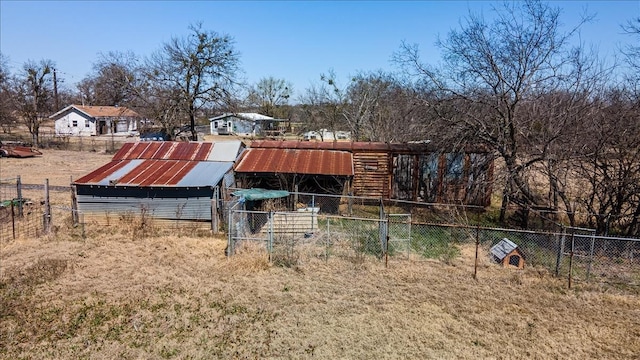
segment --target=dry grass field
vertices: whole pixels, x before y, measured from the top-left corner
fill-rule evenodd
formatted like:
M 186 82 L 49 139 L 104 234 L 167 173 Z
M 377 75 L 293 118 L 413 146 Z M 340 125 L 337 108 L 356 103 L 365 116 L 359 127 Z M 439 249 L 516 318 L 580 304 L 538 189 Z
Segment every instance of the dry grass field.
M 22 239 L 0 242 L 0 359 L 209 359 L 214 358 L 431 359 L 640 359 L 640 289 L 578 284 L 569 290 L 564 279 L 553 278 L 546 270 L 529 267 L 522 271 L 502 269 L 488 261 L 485 253 L 481 254 L 479 279 L 472 279 L 474 250 L 466 247 L 450 264 L 434 261 L 390 261 L 388 269 L 379 260 L 321 259 L 308 258 L 293 267 L 277 267 L 266 262 L 266 255 L 255 249 L 245 249 L 229 260 L 224 255 L 225 239 L 211 236 L 137 236 L 131 229 L 116 224 L 106 227 L 88 227 L 86 240 L 68 235 L 63 228 L 55 234 L 36 239 Z M 0 159 L 0 178 L 21 175 L 24 183 L 42 184 L 47 177 L 52 185 L 68 186 L 70 177 L 78 177 L 109 161 L 112 155 L 47 150 L 40 159 Z M 53 204 L 69 205 L 69 193 L 52 193 Z M 40 190 L 25 195 L 40 200 Z

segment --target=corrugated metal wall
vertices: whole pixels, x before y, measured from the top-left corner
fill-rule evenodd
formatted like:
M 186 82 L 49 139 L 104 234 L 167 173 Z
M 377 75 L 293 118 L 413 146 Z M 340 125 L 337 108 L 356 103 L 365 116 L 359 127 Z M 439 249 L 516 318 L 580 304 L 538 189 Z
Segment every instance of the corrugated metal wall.
M 194 220 L 211 221 L 211 198 L 207 197 L 179 198 L 142 198 L 110 197 L 101 197 L 89 195 L 77 195 L 78 211 L 85 213 L 101 213 L 107 215 L 124 214 L 128 213 L 135 216 L 139 215 L 144 211 L 148 216 L 160 219 L 181 220 Z

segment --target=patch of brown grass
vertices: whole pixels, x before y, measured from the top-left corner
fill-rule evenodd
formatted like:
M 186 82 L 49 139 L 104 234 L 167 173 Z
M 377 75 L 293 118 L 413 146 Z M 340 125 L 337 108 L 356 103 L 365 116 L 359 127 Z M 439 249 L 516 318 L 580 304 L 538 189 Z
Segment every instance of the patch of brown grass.
M 478 281 L 472 279 L 474 249 L 464 248 L 454 267 L 435 261 L 407 261 L 392 258 L 387 269 L 382 261 L 367 259 L 363 264 L 333 257 L 327 261 L 311 258 L 291 268 L 270 265 L 262 246 L 241 246 L 233 258 L 225 258 L 225 239 L 206 237 L 164 237 L 132 238 L 125 233 L 114 233 L 109 236 L 76 241 L 51 239 L 14 241 L 2 245 L 0 282 L 1 322 L 0 358 L 198 358 L 475 358 L 632 358 L 640 352 L 640 301 L 637 294 L 613 289 L 584 286 L 567 291 L 565 282 L 536 269 L 505 270 L 487 261 L 482 254 Z

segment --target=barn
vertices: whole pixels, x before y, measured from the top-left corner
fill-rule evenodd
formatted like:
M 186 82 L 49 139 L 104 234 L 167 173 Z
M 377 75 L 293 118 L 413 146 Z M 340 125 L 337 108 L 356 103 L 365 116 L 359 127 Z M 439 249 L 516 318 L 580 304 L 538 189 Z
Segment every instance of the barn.
M 486 206 L 490 204 L 493 178 L 493 158 L 489 152 L 481 148 L 467 148 L 460 151 L 443 152 L 429 143 L 335 142 L 280 141 L 258 140 L 251 143 L 249 151 L 270 152 L 264 149 L 277 149 L 273 154 L 282 154 L 286 151 L 301 151 L 332 152 L 350 154 L 353 168 L 352 178 L 347 191 L 357 196 L 436 203 L 460 203 L 471 205 Z M 246 179 L 245 184 L 250 184 L 257 172 L 245 171 L 251 169 L 236 167 L 236 172 L 243 172 L 242 178 Z M 313 168 L 315 162 L 309 162 L 308 167 Z M 277 188 L 275 182 L 270 188 Z
M 333 195 L 345 195 L 350 187 L 354 172 L 352 154 L 347 151 L 342 151 L 324 148 L 320 146 L 315 148 L 296 148 L 291 146 L 300 142 L 274 141 L 271 147 L 249 147 L 241 156 L 234 167 L 238 186 L 244 188 L 260 188 L 278 190 L 285 190 L 306 193 L 321 193 Z M 317 204 L 325 212 L 335 212 L 337 203 L 329 202 L 325 204 Z M 275 147 L 279 144 L 283 147 Z
M 117 214 L 130 213 L 137 214 L 143 212 L 156 219 L 202 221 L 212 221 L 212 205 L 215 209 L 222 192 L 234 184 L 233 163 L 245 147 L 241 141 L 214 142 L 153 142 L 125 143 L 108 163 L 71 183 L 75 189 L 77 208 L 83 214 Z

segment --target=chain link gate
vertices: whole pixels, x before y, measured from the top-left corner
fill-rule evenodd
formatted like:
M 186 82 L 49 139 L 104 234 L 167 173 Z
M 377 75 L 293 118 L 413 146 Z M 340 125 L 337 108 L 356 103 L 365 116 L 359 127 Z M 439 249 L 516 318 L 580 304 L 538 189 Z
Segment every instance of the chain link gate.
M 395 256 L 404 256 L 408 259 L 410 257 L 411 249 L 411 214 L 388 214 L 388 255 Z

